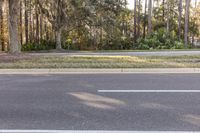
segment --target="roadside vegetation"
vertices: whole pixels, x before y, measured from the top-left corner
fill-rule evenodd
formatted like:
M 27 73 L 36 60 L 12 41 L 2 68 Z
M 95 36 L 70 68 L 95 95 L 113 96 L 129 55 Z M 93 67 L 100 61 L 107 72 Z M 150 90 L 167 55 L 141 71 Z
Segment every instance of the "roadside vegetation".
M 182 49 L 195 48 L 200 45 L 198 41 L 199 38 L 200 24 L 199 18 L 200 14 L 200 4 L 199 0 L 184 0 L 155 1 L 151 0 L 92 0 L 42 0 L 0 0 L 0 50 L 12 53 L 19 53 L 22 51 L 36 51 L 57 49 L 58 50 L 66 49 L 67 50 L 137 50 L 172 49 Z M 128 8 L 130 5 L 134 5 L 133 9 Z
M 42 68 L 94 68 L 200 68 L 200 56 L 146 56 L 139 57 L 127 56 L 92 56 L 94 57 L 86 56 L 71 56 L 73 57 L 65 56 L 35 56 L 25 55 L 16 57 L 9 55 L 11 56 L 2 56 L 1 60 L 0 61 L 0 68 L 3 69 L 10 69 L 12 68 L 17 69 L 21 69 Z

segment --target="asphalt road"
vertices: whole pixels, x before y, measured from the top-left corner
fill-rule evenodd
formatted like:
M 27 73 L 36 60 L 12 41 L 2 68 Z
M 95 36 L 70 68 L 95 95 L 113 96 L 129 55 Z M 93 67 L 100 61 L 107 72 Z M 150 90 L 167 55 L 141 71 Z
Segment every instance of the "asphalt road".
M 66 56 L 173 56 L 190 55 L 200 55 L 200 51 L 159 51 L 157 52 L 67 52 L 55 53 L 57 52 L 51 53 L 32 53 L 29 55 L 46 55 L 53 56 L 58 55 L 63 56 L 61 55 Z
M 123 92 L 113 93 L 99 92 L 99 90 L 182 90 L 200 90 L 200 85 L 199 74 L 116 74 L 99 74 L 83 75 L 77 74 L 75 75 L 0 75 L 0 129 L 29 129 L 56 130 L 123 130 L 146 131 L 200 131 L 200 93 L 191 93 L 171 92 L 167 93 L 157 92 L 136 93 L 132 92 L 127 93 Z

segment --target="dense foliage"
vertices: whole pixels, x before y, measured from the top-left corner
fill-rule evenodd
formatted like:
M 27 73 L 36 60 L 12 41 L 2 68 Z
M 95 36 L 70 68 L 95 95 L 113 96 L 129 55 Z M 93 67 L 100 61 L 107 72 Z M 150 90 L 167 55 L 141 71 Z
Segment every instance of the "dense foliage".
M 77 50 L 118 50 L 141 49 L 175 49 L 188 48 L 193 46 L 194 40 L 198 38 L 200 22 L 198 17 L 200 14 L 200 3 L 197 1 L 189 3 L 189 1 L 175 0 L 163 1 L 141 0 L 137 0 L 129 4 L 135 4 L 133 11 L 126 6 L 128 5 L 127 0 L 49 0 L 17 0 L 18 2 L 11 0 L 0 0 L 1 4 L 0 13 L 0 43 L 2 50 L 6 51 L 10 49 L 11 46 L 16 44 L 11 44 L 12 37 L 9 29 L 15 29 L 14 31 L 18 30 L 18 42 L 20 42 L 22 51 L 58 49 Z M 11 16 L 17 16 L 12 14 L 13 13 L 18 14 L 18 21 L 16 22 L 19 28 L 10 28 L 6 21 L 10 19 L 7 16 L 9 11 Z M 10 9 L 10 7 L 19 7 L 20 8 Z M 11 12 L 14 10 L 18 10 L 18 12 Z

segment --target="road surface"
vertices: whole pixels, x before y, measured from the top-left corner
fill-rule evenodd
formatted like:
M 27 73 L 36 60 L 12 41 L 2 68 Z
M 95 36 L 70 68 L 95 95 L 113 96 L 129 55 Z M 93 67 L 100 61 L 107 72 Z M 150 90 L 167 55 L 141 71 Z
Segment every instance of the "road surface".
M 33 129 L 44 130 L 118 130 L 125 131 L 129 130 L 136 131 L 200 131 L 200 89 L 199 74 L 91 74 L 77 75 L 70 74 L 68 75 L 0 75 L 0 129 L 23 129 L 29 130 Z

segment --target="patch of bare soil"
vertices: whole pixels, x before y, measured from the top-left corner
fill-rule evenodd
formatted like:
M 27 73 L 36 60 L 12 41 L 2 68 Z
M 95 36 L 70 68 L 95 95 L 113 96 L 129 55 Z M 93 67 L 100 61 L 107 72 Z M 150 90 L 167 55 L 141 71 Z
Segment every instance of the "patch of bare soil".
M 30 60 L 34 58 L 34 56 L 33 55 L 25 54 L 14 54 L 0 53 L 0 63 L 9 63 L 21 60 Z

